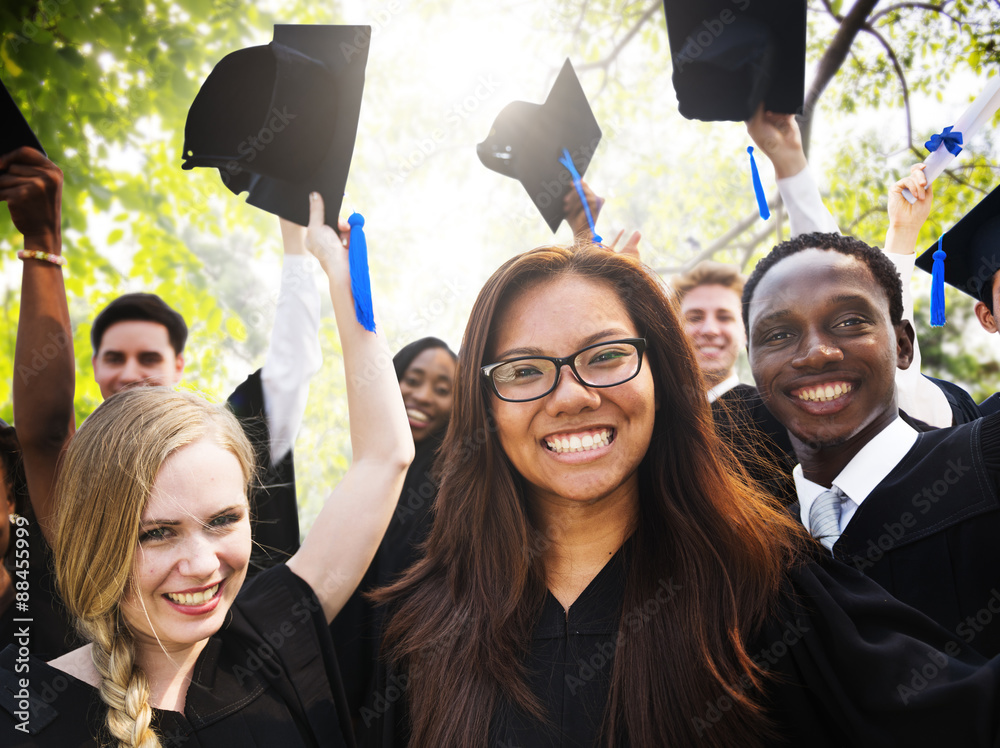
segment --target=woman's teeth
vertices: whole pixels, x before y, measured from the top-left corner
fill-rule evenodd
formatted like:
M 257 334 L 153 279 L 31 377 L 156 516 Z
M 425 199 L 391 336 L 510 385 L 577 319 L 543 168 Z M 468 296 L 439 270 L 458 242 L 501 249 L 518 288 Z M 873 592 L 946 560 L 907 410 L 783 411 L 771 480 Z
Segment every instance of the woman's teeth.
M 569 436 L 554 437 L 546 439 L 546 444 L 551 451 L 558 453 L 580 452 L 591 451 L 610 444 L 614 434 L 613 429 L 605 429 L 597 432 L 585 433 L 581 435 L 577 434 Z
M 175 603 L 182 605 L 201 605 L 214 597 L 219 588 L 219 583 L 212 587 L 203 591 L 194 593 L 166 593 L 168 598 Z
M 835 398 L 852 391 L 853 387 L 850 383 L 839 383 L 801 390 L 798 394 L 798 399 L 809 401 L 823 402 L 835 399 Z
M 413 420 L 424 423 L 428 422 L 429 420 L 428 416 L 422 412 L 414 409 L 407 409 L 406 412 L 408 417 Z

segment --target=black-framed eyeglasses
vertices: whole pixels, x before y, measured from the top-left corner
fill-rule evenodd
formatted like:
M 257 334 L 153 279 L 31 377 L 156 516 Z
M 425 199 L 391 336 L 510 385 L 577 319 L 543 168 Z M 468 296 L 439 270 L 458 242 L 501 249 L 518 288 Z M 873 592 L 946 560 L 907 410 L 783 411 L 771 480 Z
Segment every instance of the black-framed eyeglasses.
M 554 390 L 558 384 L 562 366 L 569 366 L 580 384 L 593 388 L 615 387 L 632 379 L 640 373 L 643 354 L 646 349 L 646 340 L 642 338 L 629 338 L 594 344 L 566 357 L 528 356 L 519 357 L 481 367 L 481 374 L 489 382 L 494 393 L 502 400 L 510 402 L 526 402 L 542 398 Z

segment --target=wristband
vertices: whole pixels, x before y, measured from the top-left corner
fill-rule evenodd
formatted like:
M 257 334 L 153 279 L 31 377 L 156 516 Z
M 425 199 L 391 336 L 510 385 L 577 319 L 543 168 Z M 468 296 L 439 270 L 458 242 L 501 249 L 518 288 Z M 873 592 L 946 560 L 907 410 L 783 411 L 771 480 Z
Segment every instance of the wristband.
M 18 250 L 17 257 L 22 260 L 33 259 L 48 262 L 60 266 L 65 266 L 67 263 L 66 259 L 60 255 L 49 253 L 39 250 Z

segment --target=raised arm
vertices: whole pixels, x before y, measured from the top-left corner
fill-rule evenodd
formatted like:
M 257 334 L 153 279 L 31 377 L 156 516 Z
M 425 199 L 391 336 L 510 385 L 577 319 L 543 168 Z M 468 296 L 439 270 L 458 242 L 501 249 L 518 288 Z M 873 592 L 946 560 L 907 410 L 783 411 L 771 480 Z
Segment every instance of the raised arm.
M 574 234 L 576 240 L 590 240 L 590 229 L 582 203 L 578 194 L 575 189 L 569 192 L 564 199 L 564 215 Z M 613 242 L 609 242 L 606 236 L 602 243 L 610 249 L 621 254 L 628 254 L 639 260 L 640 256 L 638 246 L 641 236 L 640 231 L 634 231 L 619 250 L 618 245 L 624 234 L 624 228 L 618 232 Z M 586 182 L 580 181 L 591 212 L 592 217 L 596 224 L 599 214 L 605 203 L 605 199 L 596 195 Z
M 368 332 L 356 321 L 350 283 L 348 253 L 335 230 L 325 224 L 322 198 L 315 193 L 311 198 L 307 248 L 316 255 L 330 280 L 330 290 L 344 358 L 353 460 L 346 474 L 330 495 L 299 551 L 287 562 L 290 569 L 310 585 L 323 606 L 328 621 L 332 620 L 353 592 L 370 563 L 394 511 L 405 474 L 415 451 L 384 331 Z
M 903 319 L 913 324 L 913 300 L 910 287 L 915 261 L 915 247 L 921 229 L 928 217 L 932 206 L 933 194 L 923 172 L 924 164 L 916 164 L 911 169 L 910 175 L 894 183 L 889 189 L 887 198 L 888 222 L 884 251 L 896 268 L 902 282 Z M 936 427 L 948 427 L 957 421 L 948 398 L 936 383 L 921 374 L 921 357 L 918 334 L 914 325 L 913 357 L 909 368 L 896 371 L 897 396 L 899 407 L 909 415 Z M 906 187 L 917 200 L 912 205 L 901 196 Z
M 575 189 L 571 189 L 564 198 L 564 216 L 572 231 L 575 239 L 590 239 L 590 228 L 583 205 L 579 195 Z M 581 185 L 593 219 L 596 224 L 600 212 L 605 202 L 604 198 L 597 196 L 585 182 L 581 180 Z
M 762 102 L 753 118 L 746 122 L 747 130 L 759 150 L 765 154 L 773 165 L 778 188 L 789 217 L 791 236 L 815 232 L 839 233 L 839 228 L 823 202 L 805 156 L 799 128 L 794 115 L 767 112 Z
M 54 510 L 52 493 L 59 456 L 75 430 L 74 406 L 75 370 L 71 327 L 61 266 L 46 259 L 25 258 L 23 264 L 19 321 L 15 352 L 13 391 L 15 425 L 22 450 L 26 476 L 33 509 L 44 536 L 51 543 L 54 529 Z M 62 173 L 54 164 L 34 149 L 22 148 L 0 157 L 0 201 L 7 202 L 14 225 L 24 235 L 24 251 L 61 257 L 61 207 Z
M 306 407 L 310 380 L 320 369 L 322 358 L 319 342 L 320 298 L 312 272 L 314 262 L 305 249 L 306 228 L 279 218 L 284 252 L 280 289 L 276 307 L 273 328 L 266 359 L 261 371 L 261 382 L 270 438 L 270 457 L 272 465 L 278 464 L 292 448 Z
M 933 201 L 933 194 L 924 174 L 925 165 L 920 163 L 911 167 L 910 175 L 898 181 L 889 188 L 887 199 L 888 225 L 884 250 L 887 254 L 914 255 L 919 234 L 930 213 Z M 909 190 L 916 199 L 911 205 L 902 195 L 904 188 Z M 909 294 L 908 283 L 904 282 L 904 296 Z M 909 309 L 912 316 L 912 299 Z

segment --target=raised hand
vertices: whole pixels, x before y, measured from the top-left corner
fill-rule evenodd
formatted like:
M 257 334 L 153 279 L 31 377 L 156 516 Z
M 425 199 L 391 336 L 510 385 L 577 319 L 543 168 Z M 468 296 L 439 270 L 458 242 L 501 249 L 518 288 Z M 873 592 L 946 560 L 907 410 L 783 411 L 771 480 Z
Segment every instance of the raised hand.
M 920 163 L 911 167 L 910 175 L 899 180 L 891 186 L 888 192 L 887 208 L 890 226 L 900 229 L 908 228 L 918 232 L 928 218 L 932 205 L 933 200 L 932 187 L 928 182 L 924 171 L 927 165 Z M 916 201 L 912 204 L 903 197 L 902 192 L 907 188 Z
M 572 230 L 575 238 L 583 235 L 590 236 L 590 228 L 582 202 L 576 190 L 572 188 L 564 198 L 564 215 Z M 598 196 L 590 189 L 586 182 L 580 181 L 587 200 L 595 225 L 602 207 L 606 200 Z
M 61 170 L 37 150 L 26 146 L 0 156 L 0 201 L 7 202 L 14 225 L 25 238 L 26 242 L 39 240 L 55 246 L 45 251 L 57 253 L 60 239 L 61 197 L 63 178 Z
M 920 231 L 931 210 L 933 197 L 931 188 L 924 173 L 925 164 L 920 163 L 911 167 L 910 175 L 894 183 L 888 191 L 888 204 L 889 225 L 886 235 L 884 251 L 893 254 L 914 254 Z M 912 205 L 901 195 L 905 187 L 916 199 Z
M 777 179 L 791 177 L 802 171 L 807 165 L 802 143 L 800 131 L 794 114 L 782 114 L 766 111 L 762 102 L 753 117 L 746 121 L 747 130 L 756 145 L 772 162 Z
M 641 239 L 641 233 L 635 230 L 621 249 L 617 248 L 618 243 L 624 235 L 624 229 L 621 229 L 615 239 L 607 248 L 619 254 L 633 256 L 636 260 L 641 259 L 638 247 L 639 242 Z
M 343 236 L 325 222 L 325 208 L 322 196 L 317 192 L 310 194 L 310 212 L 304 247 L 319 260 L 324 270 L 333 280 L 349 282 L 348 246 L 349 228 L 341 221 L 338 226 L 343 232 Z

